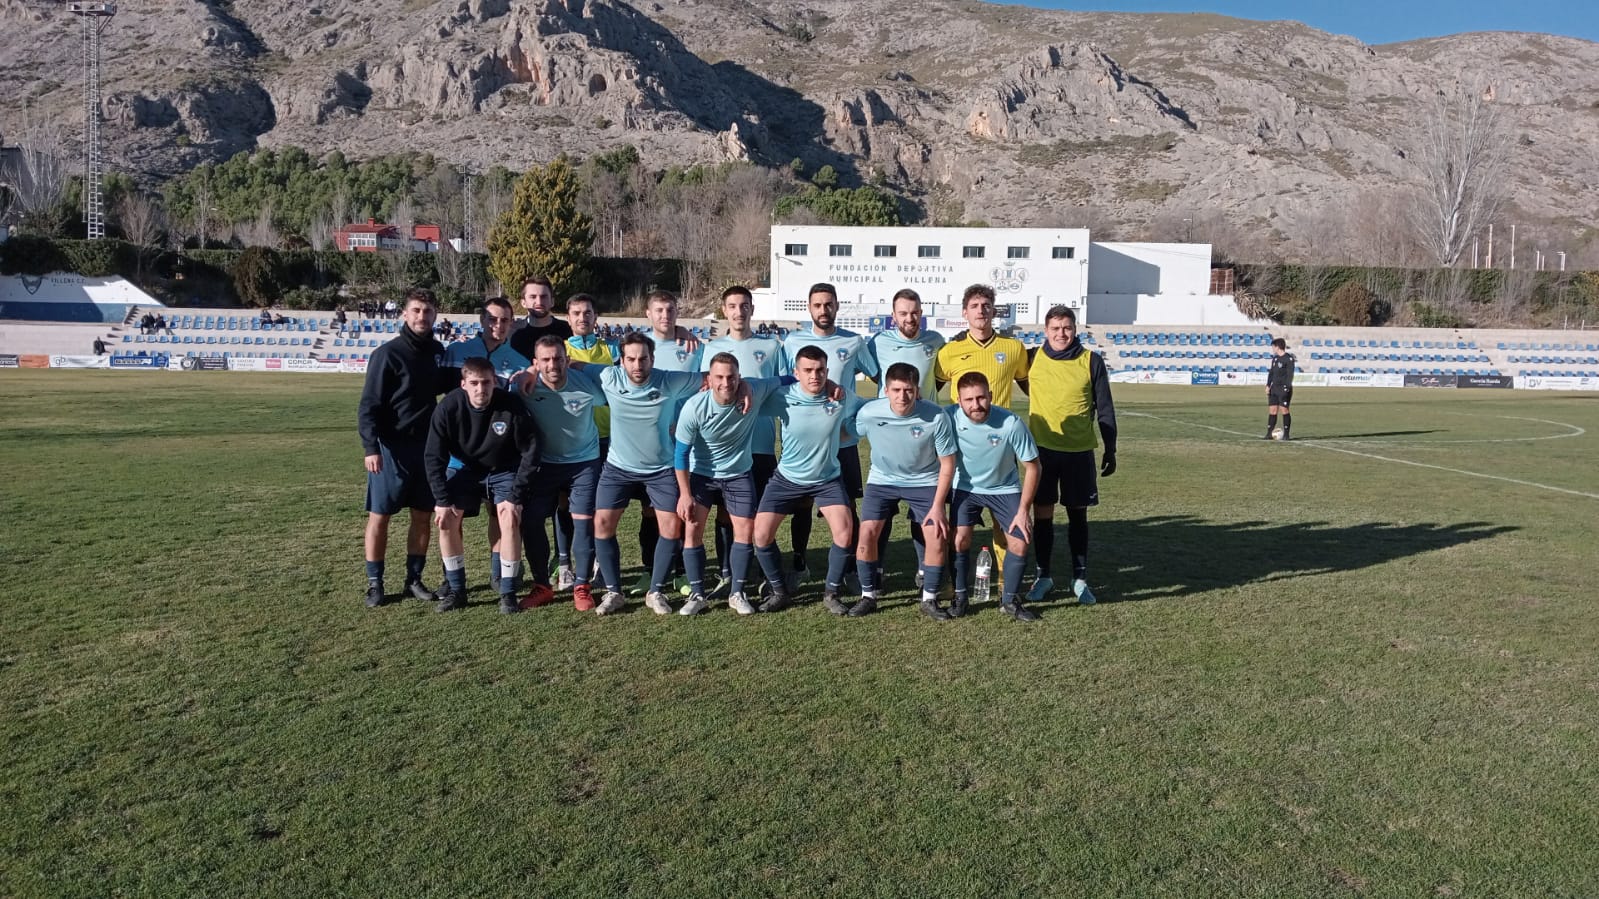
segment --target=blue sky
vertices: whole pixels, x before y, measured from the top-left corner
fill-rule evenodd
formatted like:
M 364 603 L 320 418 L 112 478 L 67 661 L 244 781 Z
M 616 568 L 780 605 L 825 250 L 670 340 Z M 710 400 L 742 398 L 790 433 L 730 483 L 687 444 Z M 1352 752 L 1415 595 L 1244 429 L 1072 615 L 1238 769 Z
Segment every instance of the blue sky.
M 1325 31 L 1353 36 L 1370 45 L 1464 32 L 1495 30 L 1545 32 L 1599 41 L 1599 2 L 1588 0 L 1463 0 L 1442 3 L 1437 0 L 1339 0 L 1335 2 L 1289 2 L 1266 0 L 1214 0 L 1198 3 L 1167 0 L 1152 3 L 1145 0 L 1088 0 L 1079 3 L 1060 0 L 1019 0 L 1027 6 L 1088 11 L 1151 12 L 1209 12 L 1256 20 L 1296 20 Z

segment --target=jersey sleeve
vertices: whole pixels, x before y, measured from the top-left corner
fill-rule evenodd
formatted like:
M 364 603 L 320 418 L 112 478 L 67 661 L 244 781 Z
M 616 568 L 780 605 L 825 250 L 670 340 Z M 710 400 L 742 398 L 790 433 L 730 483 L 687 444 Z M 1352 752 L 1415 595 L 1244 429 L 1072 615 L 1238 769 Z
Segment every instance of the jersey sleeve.
M 597 378 L 584 371 L 573 369 L 568 371 L 568 379 L 569 387 L 574 387 L 592 396 L 592 406 L 608 406 L 604 391 Z
M 698 371 L 689 371 L 685 372 L 670 372 L 662 373 L 666 376 L 663 385 L 665 392 L 678 397 L 689 397 L 699 392 L 705 383 L 704 374 Z
M 880 367 L 875 348 L 874 343 L 862 338 L 857 367 L 871 379 L 878 379 L 880 375 Z
M 758 407 L 758 414 L 765 416 L 780 416 L 786 411 L 788 388 L 782 388 L 771 392 Z
M 675 437 L 678 443 L 692 446 L 698 438 L 700 433 L 700 418 L 701 406 L 697 403 L 692 403 L 684 407 L 675 425 Z
M 940 457 L 955 455 L 957 451 L 957 444 L 954 426 L 951 418 L 941 412 L 934 417 L 934 446 L 937 453 Z
M 1008 440 L 1018 460 L 1023 462 L 1036 460 L 1039 456 L 1036 440 L 1020 416 L 1015 416 L 1010 419 Z

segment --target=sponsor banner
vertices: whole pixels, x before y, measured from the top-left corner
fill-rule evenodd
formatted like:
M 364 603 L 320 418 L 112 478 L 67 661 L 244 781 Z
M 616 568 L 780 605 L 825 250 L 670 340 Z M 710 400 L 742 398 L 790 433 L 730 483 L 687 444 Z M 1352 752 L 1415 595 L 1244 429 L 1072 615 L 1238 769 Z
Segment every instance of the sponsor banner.
M 341 370 L 346 373 L 364 373 L 367 369 L 367 360 L 363 358 L 361 359 L 351 359 L 343 360 L 340 364 Z M 1112 379 L 1114 382 L 1114 375 Z
M 1219 384 L 1226 386 L 1264 386 L 1267 382 L 1268 374 L 1263 372 L 1250 372 L 1224 371 L 1219 373 Z
M 1317 387 L 1328 386 L 1329 375 L 1324 373 L 1295 372 L 1292 386 L 1296 388 L 1301 387 Z
M 111 358 L 106 356 L 82 356 L 50 355 L 49 360 L 49 368 L 111 368 Z
M 1188 385 L 1192 384 L 1191 373 L 1184 372 L 1160 371 L 1151 372 L 1153 383 L 1173 385 Z
M 1516 376 L 1514 380 L 1514 388 L 1519 389 L 1544 390 L 1599 390 L 1599 378 L 1571 376 Z
M 1191 384 L 1195 385 L 1219 385 L 1220 381 L 1218 372 L 1212 371 L 1206 372 L 1192 372 Z
M 1377 387 L 1392 388 L 1404 387 L 1404 375 L 1395 373 L 1383 373 L 1373 375 L 1373 386 Z
M 1452 388 L 1456 386 L 1456 375 L 1406 374 L 1403 378 L 1403 386 L 1408 387 L 1437 388 Z
M 19 367 L 26 369 L 45 369 L 50 367 L 50 356 L 43 354 L 23 354 L 19 356 Z
M 1145 373 L 1135 371 L 1118 371 L 1110 374 L 1110 381 L 1113 383 L 1136 383 L 1140 381 L 1140 375 Z
M 1331 373 L 1327 375 L 1327 386 L 1358 386 L 1365 387 L 1374 386 L 1374 375 L 1370 374 L 1344 373 Z
M 1489 388 L 1508 389 L 1514 386 L 1513 377 L 1505 376 L 1461 375 L 1456 378 L 1456 387 L 1461 388 Z
M 0 354 L 0 368 L 20 368 L 20 357 L 15 354 Z
M 257 358 L 246 358 L 232 357 L 227 360 L 229 370 L 240 371 L 262 371 L 266 370 L 265 364 L 268 360 Z
M 178 366 L 181 370 L 190 371 L 228 371 L 227 359 L 220 356 L 186 356 L 177 360 Z
M 168 367 L 171 355 L 164 353 L 130 356 L 111 356 L 110 361 L 110 368 L 164 369 Z

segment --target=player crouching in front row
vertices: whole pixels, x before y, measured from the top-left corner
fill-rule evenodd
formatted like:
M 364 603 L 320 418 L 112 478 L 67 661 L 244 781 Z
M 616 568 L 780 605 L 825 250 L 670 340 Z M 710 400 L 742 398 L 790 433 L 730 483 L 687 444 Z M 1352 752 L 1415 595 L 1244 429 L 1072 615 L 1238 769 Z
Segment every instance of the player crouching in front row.
M 1005 522 L 1006 551 L 1001 591 L 1001 610 L 1018 621 L 1034 621 L 1039 616 L 1023 606 L 1019 593 L 1028 546 L 1031 541 L 1032 509 L 1041 471 L 1036 443 L 1024 420 L 1005 409 L 993 406 L 988 379 L 982 372 L 970 371 L 960 376 L 955 387 L 958 403 L 947 412 L 954 425 L 959 458 L 954 497 L 954 600 L 950 612 L 957 617 L 965 613 L 969 597 L 970 552 L 974 531 L 986 507 L 996 522 Z M 1017 462 L 1021 462 L 1022 478 L 1018 487 Z
M 470 358 L 462 364 L 461 388 L 441 400 L 431 419 L 425 455 L 425 469 L 435 502 L 435 515 L 446 582 L 438 595 L 437 612 L 451 611 L 466 606 L 465 552 L 462 531 L 463 518 L 475 515 L 486 493 L 496 512 L 502 537 L 500 570 L 490 574 L 499 589 L 501 614 L 520 612 L 516 594 L 521 565 L 519 556 L 521 511 L 538 464 L 538 442 L 534 426 L 522 399 L 496 387 L 496 372 L 488 359 Z M 462 463 L 460 468 L 450 469 L 451 457 Z

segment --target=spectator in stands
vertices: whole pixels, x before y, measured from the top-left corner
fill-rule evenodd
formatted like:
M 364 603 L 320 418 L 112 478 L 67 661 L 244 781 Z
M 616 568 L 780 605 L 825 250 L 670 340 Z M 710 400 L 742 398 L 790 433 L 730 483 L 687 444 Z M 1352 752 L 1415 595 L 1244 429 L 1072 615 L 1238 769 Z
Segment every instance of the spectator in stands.
M 388 300 L 384 306 L 384 318 L 389 319 L 393 319 L 399 317 L 400 310 L 394 300 Z
M 1283 425 L 1280 439 L 1284 441 L 1290 440 L 1291 419 L 1290 408 L 1296 362 L 1295 356 L 1287 352 L 1285 339 L 1276 337 L 1270 345 L 1273 358 L 1268 375 L 1267 389 L 1269 408 L 1268 427 L 1263 439 L 1273 440 L 1278 415 L 1281 414 Z
M 345 308 L 342 304 L 336 307 L 334 315 L 334 320 L 337 330 L 342 332 L 348 320 Z
M 169 337 L 174 335 L 173 329 L 165 318 L 163 314 L 159 313 L 155 315 L 154 328 L 156 332 L 164 331 Z
M 147 312 L 141 318 L 138 324 L 141 334 L 148 335 L 152 333 L 155 326 L 155 319 L 153 314 Z
M 358 427 L 365 455 L 364 465 L 368 475 L 365 545 L 368 608 L 384 605 L 392 600 L 384 594 L 383 581 L 390 518 L 404 509 L 410 509 L 405 592 L 429 602 L 437 598 L 422 582 L 435 502 L 424 469 L 425 443 L 438 395 L 457 386 L 448 380 L 458 372 L 440 365 L 445 350 L 433 337 L 432 328 L 437 312 L 437 302 L 432 291 L 414 287 L 407 293 L 403 328 L 395 339 L 387 341 L 371 354 L 358 410 Z
M 104 340 L 97 336 L 93 342 L 93 351 L 96 356 L 104 355 L 107 351 L 107 345 Z
M 269 309 L 263 307 L 260 312 L 260 325 L 263 327 L 270 327 L 273 323 L 272 315 Z

